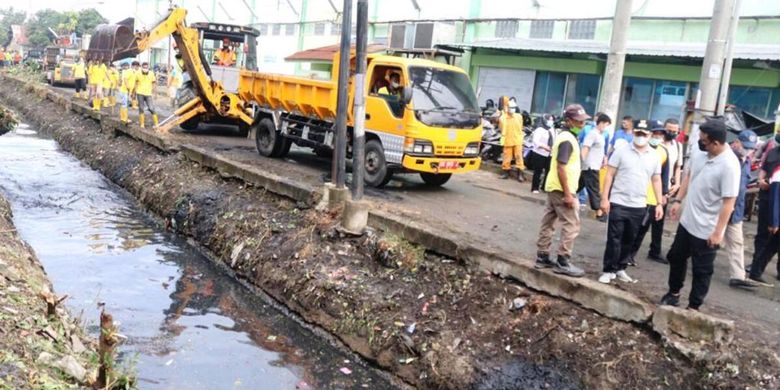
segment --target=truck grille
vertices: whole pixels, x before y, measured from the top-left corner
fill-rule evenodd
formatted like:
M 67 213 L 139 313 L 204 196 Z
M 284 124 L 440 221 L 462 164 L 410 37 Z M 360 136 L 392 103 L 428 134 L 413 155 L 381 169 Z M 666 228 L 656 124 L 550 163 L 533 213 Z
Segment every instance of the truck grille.
M 463 153 L 463 147 L 459 146 L 449 145 L 435 145 L 435 155 L 440 156 L 461 156 Z
M 64 78 L 68 78 L 72 77 L 72 68 L 70 67 L 61 67 L 61 77 Z

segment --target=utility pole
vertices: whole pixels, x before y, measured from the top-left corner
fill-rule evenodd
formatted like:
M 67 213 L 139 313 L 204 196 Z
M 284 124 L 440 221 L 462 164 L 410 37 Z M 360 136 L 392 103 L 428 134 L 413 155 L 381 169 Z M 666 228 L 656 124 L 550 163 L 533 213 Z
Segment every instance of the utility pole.
M 352 197 L 353 201 L 358 201 L 362 199 L 364 187 L 365 153 L 365 87 L 365 78 L 367 63 L 366 55 L 367 47 L 367 35 L 368 5 L 367 0 L 358 0 L 357 5 L 357 18 L 356 23 L 357 27 L 356 44 L 356 67 L 354 88 L 354 107 L 353 111 L 354 115 L 353 138 L 353 178 Z
M 617 0 L 616 5 L 615 14 L 613 19 L 609 54 L 608 54 L 605 72 L 601 90 L 599 105 L 599 111 L 603 112 L 612 118 L 613 123 L 618 123 L 617 116 L 620 100 L 625 61 L 627 39 L 631 16 L 632 0 Z
M 707 45 L 700 78 L 699 87 L 695 101 L 694 121 L 688 141 L 689 145 L 696 145 L 699 138 L 699 125 L 705 121 L 705 117 L 716 114 L 716 109 L 723 71 L 729 27 L 729 23 L 734 7 L 735 0 L 715 0 Z M 688 147 L 689 151 L 695 148 Z
M 736 34 L 740 16 L 740 12 L 741 0 L 735 0 L 735 1 L 731 15 L 728 35 L 729 39 L 727 43 L 726 52 L 726 58 L 724 62 L 724 66 L 717 107 L 717 115 L 723 115 L 725 111 L 725 107 L 727 103 L 733 60 L 733 56 L 734 46 L 736 42 Z
M 347 116 L 348 104 L 348 88 L 349 66 L 351 39 L 351 16 L 352 0 L 344 0 L 343 5 L 341 38 L 340 43 L 337 94 L 337 112 L 335 124 L 336 129 L 332 169 L 332 176 L 331 180 L 337 189 L 345 188 L 346 139 Z

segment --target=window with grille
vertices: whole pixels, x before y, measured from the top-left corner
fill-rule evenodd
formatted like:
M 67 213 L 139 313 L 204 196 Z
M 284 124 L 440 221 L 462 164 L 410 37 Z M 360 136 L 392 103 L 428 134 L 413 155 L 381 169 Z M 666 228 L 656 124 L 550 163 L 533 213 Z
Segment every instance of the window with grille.
M 325 31 L 325 23 L 319 22 L 315 24 L 314 29 L 314 35 L 324 35 Z
M 596 24 L 596 20 L 571 20 L 569 26 L 568 39 L 579 39 L 590 40 L 594 39 Z
M 280 35 L 281 31 L 281 25 L 279 24 L 274 24 L 272 28 L 272 35 Z
M 285 27 L 285 35 L 292 36 L 290 35 L 294 35 L 295 31 L 295 24 L 286 24 Z
M 535 20 L 531 22 L 529 38 L 544 39 L 551 39 L 553 34 L 554 24 L 554 20 Z
M 496 24 L 496 29 L 495 36 L 501 38 L 515 38 L 518 28 L 518 21 L 498 21 Z
M 334 23 L 331 23 L 331 35 L 337 35 L 341 34 L 341 24 L 336 22 L 332 22 Z

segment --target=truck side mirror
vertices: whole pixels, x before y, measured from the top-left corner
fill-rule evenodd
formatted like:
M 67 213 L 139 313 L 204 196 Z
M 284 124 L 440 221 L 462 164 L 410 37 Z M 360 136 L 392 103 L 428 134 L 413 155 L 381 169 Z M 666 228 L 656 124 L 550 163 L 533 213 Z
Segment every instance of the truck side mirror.
M 403 105 L 407 105 L 411 102 L 412 98 L 412 88 L 410 87 L 404 87 L 402 90 L 402 102 L 405 104 Z

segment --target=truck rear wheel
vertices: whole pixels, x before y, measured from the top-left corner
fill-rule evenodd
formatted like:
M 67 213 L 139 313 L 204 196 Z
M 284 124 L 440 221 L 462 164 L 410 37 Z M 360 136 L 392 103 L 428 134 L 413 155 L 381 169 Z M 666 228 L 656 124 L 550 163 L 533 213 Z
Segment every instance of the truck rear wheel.
M 425 184 L 431 186 L 437 186 L 435 187 L 441 186 L 447 182 L 451 178 L 452 174 L 451 173 L 443 174 L 438 174 L 423 172 L 421 172 L 420 175 Z
M 385 157 L 384 150 L 379 140 L 371 139 L 366 142 L 365 147 L 365 170 L 364 183 L 372 187 L 380 188 L 387 184 L 392 178 L 392 171 L 388 169 L 387 163 Z
M 255 142 L 258 153 L 266 157 L 280 157 L 284 153 L 289 152 L 289 146 L 286 147 L 284 138 L 277 131 L 271 119 L 267 118 L 263 118 L 256 126 L 255 135 Z
M 189 119 L 183 122 L 178 125 L 184 130 L 189 131 L 193 131 L 197 129 L 200 122 L 200 120 L 199 116 L 195 116 L 195 117 Z

